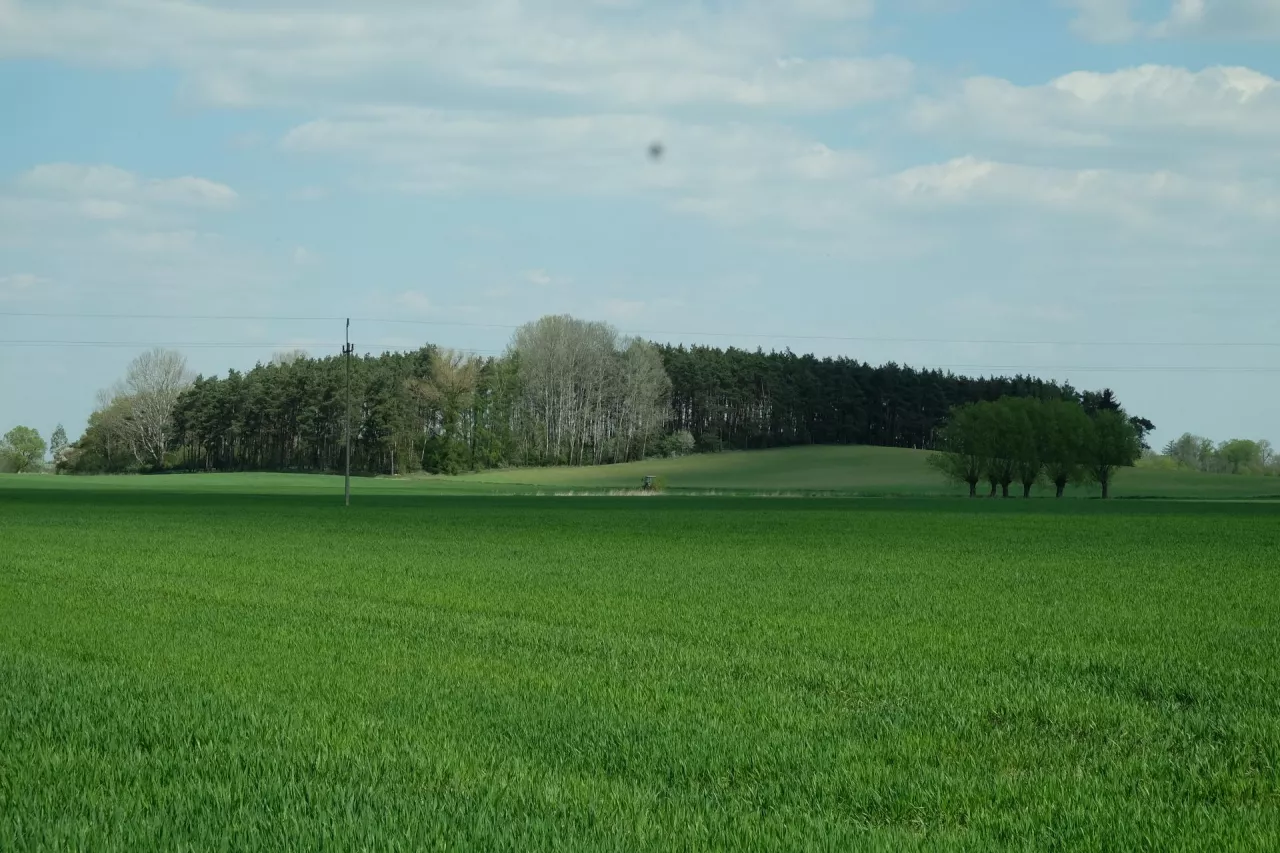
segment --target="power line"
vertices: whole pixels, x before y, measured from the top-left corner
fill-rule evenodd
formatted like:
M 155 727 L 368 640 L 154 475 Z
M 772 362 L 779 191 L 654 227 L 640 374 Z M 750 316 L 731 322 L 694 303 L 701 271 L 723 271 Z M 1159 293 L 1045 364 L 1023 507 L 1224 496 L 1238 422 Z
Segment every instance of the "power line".
M 1280 341 L 1075 341 L 1053 340 L 919 338 L 911 337 L 812 335 L 799 335 L 779 333 L 643 330 L 624 330 L 625 334 L 676 337 L 754 338 L 758 339 L 868 343 L 901 343 L 998 346 L 1144 347 L 1149 348 L 1280 348 Z M 343 322 L 346 318 L 307 316 L 163 314 L 0 312 L 0 317 L 62 319 L 132 320 L 175 320 L 265 322 Z M 397 318 L 350 318 L 358 323 L 430 326 L 483 329 L 516 330 L 520 325 L 437 320 L 421 320 Z
M 1135 365 L 1131 366 L 1111 365 L 1092 366 L 1034 365 L 997 365 L 967 363 L 963 364 L 932 364 L 916 370 L 967 370 L 972 371 L 1080 373 L 1121 373 L 1136 372 L 1159 373 L 1280 373 L 1280 367 L 1250 366 Z M 21 346 L 43 347 L 48 346 L 123 348 L 167 347 L 182 348 L 239 349 L 341 348 L 346 346 L 345 342 L 277 343 L 212 342 L 81 341 L 58 340 L 0 340 L 0 347 Z M 458 348 L 451 348 L 458 352 L 473 355 L 501 355 L 501 351 Z M 403 350 L 404 345 L 396 343 L 378 343 L 366 345 L 373 350 Z
M 744 337 L 815 341 L 828 341 L 874 343 L 912 343 L 970 345 L 1058 346 L 1099 347 L 1143 347 L 1158 348 L 1162 347 L 1215 348 L 1280 347 L 1280 341 L 1270 342 L 1234 342 L 1112 341 L 1064 341 L 1042 340 L 916 338 L 904 337 L 794 335 L 782 335 L 718 332 L 668 332 L 645 330 L 633 330 L 628 334 L 639 335 L 708 337 Z
M 314 322 L 343 322 L 345 318 L 335 317 L 300 317 L 236 315 L 156 314 L 100 313 L 54 312 L 16 312 L 2 311 L 0 316 L 22 318 L 87 319 L 115 319 L 196 320 L 239 321 L 291 321 Z
M 59 319 L 130 320 L 178 320 L 256 322 L 325 322 L 342 323 L 348 319 L 340 317 L 260 315 L 146 314 L 108 313 L 88 313 L 16 312 L 0 311 L 0 317 Z M 397 318 L 385 318 L 351 317 L 351 322 L 364 323 L 397 324 L 514 330 L 520 327 L 512 324 L 474 323 L 455 321 L 432 321 Z
M 1072 367 L 1058 366 L 1025 365 L 1017 366 L 953 364 L 936 366 L 931 369 L 1010 371 L 1020 372 L 1037 371 L 1062 372 L 1143 372 L 1158 373 L 1162 372 L 1183 373 L 1280 373 L 1280 367 L 1270 367 L 1192 366 L 1119 366 L 1097 367 L 1076 366 Z
M 103 341 L 58 340 L 0 340 L 0 346 L 67 347 L 135 348 L 142 347 L 203 348 L 228 349 L 236 348 L 307 349 L 339 348 L 343 346 L 343 342 L 295 342 L 281 343 L 259 342 L 215 342 L 209 341 L 191 342 Z M 365 346 L 379 350 L 403 350 L 407 345 L 402 343 L 373 343 Z M 480 355 L 500 355 L 501 351 L 448 347 L 458 352 Z

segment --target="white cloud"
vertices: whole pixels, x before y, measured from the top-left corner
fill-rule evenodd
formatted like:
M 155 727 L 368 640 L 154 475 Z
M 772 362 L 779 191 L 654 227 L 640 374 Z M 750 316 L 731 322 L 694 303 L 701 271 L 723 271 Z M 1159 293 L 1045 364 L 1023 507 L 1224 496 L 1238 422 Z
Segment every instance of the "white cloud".
M 614 298 L 606 301 L 602 306 L 602 310 L 607 319 L 615 321 L 624 321 L 635 320 L 644 314 L 648 306 L 645 301 Z
M 201 177 L 148 178 L 111 165 L 41 164 L 0 183 L 0 243 L 9 251 L 43 259 L 62 286 L 45 297 L 88 300 L 109 295 L 125 302 L 132 296 L 171 297 L 201 289 L 224 296 L 265 287 L 263 268 L 254 258 L 209 228 L 208 218 L 222 215 L 238 198 L 230 187 Z
M 64 234 L 77 233 L 84 239 L 99 239 L 119 248 L 150 253 L 162 244 L 171 247 L 184 240 L 189 246 L 203 230 L 199 223 L 208 215 L 224 211 L 234 204 L 238 195 L 228 186 L 198 177 L 167 179 L 147 178 L 113 166 L 55 163 L 38 165 L 14 177 L 8 184 L 0 183 L 0 241 L 16 246 L 46 244 Z
M 83 201 L 82 210 L 88 217 L 99 219 L 118 219 L 128 215 L 131 205 L 154 204 L 181 207 L 220 209 L 234 205 L 238 198 L 236 192 L 228 186 L 201 178 L 188 176 L 170 179 L 144 179 L 130 172 L 113 166 L 54 163 L 39 165 L 20 175 L 17 181 L 20 188 L 52 197 L 78 198 Z
M 417 103 L 446 89 L 529 91 L 603 100 L 615 105 L 646 106 L 701 103 L 794 109 L 821 109 L 901 94 L 911 76 L 911 64 L 896 58 L 846 58 L 786 63 L 803 34 L 827 35 L 867 18 L 872 4 L 863 0 L 803 0 L 799 3 L 731 2 L 714 6 L 690 2 L 592 3 L 554 0 L 529 5 L 500 0 L 443 0 L 425 8 L 378 0 L 353 8 L 326 1 L 302 5 L 283 0 L 236 6 L 166 0 L 10 0 L 0 32 L 0 56 L 47 57 L 130 67 L 164 66 L 180 69 L 192 94 L 229 107 L 278 102 L 370 102 Z
M 1118 225 L 1150 235 L 1181 233 L 1210 224 L 1220 237 L 1222 222 L 1273 220 L 1278 197 L 1272 183 L 1243 181 L 1231 176 L 1196 176 L 1168 168 L 1067 168 L 972 156 L 895 172 L 884 169 L 862 151 L 836 149 L 775 128 L 729 124 L 688 125 L 633 115 L 530 118 L 396 108 L 353 112 L 342 118 L 308 123 L 289 132 L 282 144 L 290 151 L 339 155 L 354 162 L 372 186 L 418 193 L 502 192 L 512 194 L 650 196 L 665 200 L 673 210 L 735 227 L 766 226 L 772 238 L 795 234 L 819 234 L 878 253 L 904 241 L 919 247 L 920 218 L 938 210 L 1019 208 L 1111 228 Z M 1055 82 L 1050 94 L 1114 116 L 1113 122 L 1137 121 L 1110 98 L 1147 99 L 1147 87 L 1121 81 L 1110 88 L 1075 75 Z M 1044 135 L 1088 134 L 1104 145 L 1106 135 L 1086 122 L 1053 124 L 1053 110 L 1041 110 Z M 1240 104 L 1263 96 L 1253 77 L 1225 75 Z M 1005 84 L 1014 95 L 997 102 L 1027 122 L 1025 107 L 1035 99 Z M 669 153 L 659 165 L 645 160 L 642 140 L 663 138 Z M 1211 99 L 1205 114 L 1233 109 L 1223 98 Z M 1169 95 L 1170 87 L 1154 86 L 1156 94 Z M 529 280 L 543 280 L 536 270 Z
M 1213 67 L 1195 71 L 1167 66 L 1147 65 L 1108 73 L 1074 72 L 1037 86 L 1019 86 L 1001 78 L 971 77 L 948 94 L 918 99 L 909 112 L 909 125 L 936 138 L 949 138 L 1006 152 L 1052 151 L 1055 164 L 1114 166 L 1126 163 L 1238 177 L 1248 174 L 1267 181 L 1277 175 L 1276 151 L 1280 148 L 1280 81 L 1245 67 Z
M 149 256 L 172 255 L 183 255 L 195 249 L 202 240 L 213 239 L 211 235 L 207 237 L 194 230 L 112 230 L 103 235 L 102 243 L 130 254 Z
M 231 206 L 237 201 L 238 197 L 235 191 L 225 185 L 204 179 L 192 177 L 182 177 L 174 179 L 151 182 L 146 188 L 147 195 L 155 200 L 169 203 L 214 208 L 223 208 Z
M 1249 218 L 1273 220 L 1280 216 L 1280 196 L 1257 189 L 1249 184 L 1198 181 L 1167 172 L 1135 173 L 1106 170 L 1075 170 L 1040 168 L 962 157 L 943 163 L 912 168 L 895 175 L 890 182 L 902 200 L 949 204 L 978 202 L 1004 204 L 1029 205 L 1043 209 L 1086 213 L 1131 225 L 1144 226 L 1158 222 L 1178 206 L 1191 207 L 1191 212 L 1206 211 Z
M 39 277 L 28 273 L 21 273 L 12 275 L 0 276 L 0 286 L 17 290 L 27 289 L 35 286 L 42 281 Z
M 139 182 L 136 176 L 124 170 L 108 166 L 89 166 L 65 163 L 54 163 L 34 167 L 19 177 L 19 183 L 34 189 L 81 195 L 96 195 L 117 196 L 137 191 Z
M 1242 67 L 1212 67 L 1196 73 L 1181 68 L 1153 65 L 1145 65 L 1112 73 L 1077 72 L 1058 78 L 1049 86 L 1072 95 L 1088 105 L 1141 101 L 1167 107 L 1192 109 L 1217 106 L 1232 110 L 1244 107 L 1276 94 L 1280 87 L 1277 81 L 1261 73 Z M 1197 113 L 1189 123 L 1204 123 L 1205 117 Z M 1273 98 L 1270 103 L 1273 118 L 1280 103 Z M 1221 116 L 1214 113 L 1208 119 L 1217 121 Z
M 682 124 L 655 117 L 616 114 L 542 118 L 467 112 L 451 112 L 401 108 L 355 110 L 344 117 L 314 121 L 292 129 L 281 142 L 285 150 L 303 153 L 339 155 L 373 167 L 371 180 L 411 192 L 443 193 L 479 189 L 584 194 L 632 192 L 673 192 L 714 186 L 819 183 L 867 173 L 871 162 L 862 152 L 833 150 L 781 129 L 733 124 L 711 125 Z M 651 163 L 644 154 L 648 139 L 663 139 L 667 152 L 661 163 Z
M 1138 273 L 1124 286 L 1139 286 L 1142 281 L 1167 281 L 1168 274 L 1186 278 L 1192 268 L 1215 275 L 1242 265 L 1266 265 L 1268 235 L 1280 227 L 1280 194 L 1272 187 L 1256 187 L 1252 182 L 1194 178 L 1173 172 L 1039 167 L 967 156 L 940 163 L 906 169 L 883 182 L 889 198 L 883 215 L 901 230 L 913 229 L 934 241 L 919 251 L 963 256 L 980 250 L 1026 259 L 1029 253 L 1052 266 L 1081 262 L 1083 258 L 1113 266 L 1126 262 Z M 1158 266 L 1172 270 L 1159 279 L 1148 279 Z
M 1199 39 L 1280 40 L 1280 3 L 1275 0 L 1170 0 L 1162 17 L 1155 20 L 1140 20 L 1135 17 L 1132 0 L 1066 0 L 1077 12 L 1071 28 L 1086 39 L 1102 42 L 1122 42 L 1138 38 L 1157 39 Z
M 792 14 L 824 21 L 867 19 L 873 15 L 875 6 L 874 0 L 789 0 L 788 9 Z
M 1274 0 L 1175 0 L 1167 18 L 1152 28 L 1154 36 L 1174 38 L 1183 37 L 1230 38 L 1256 40 L 1280 39 L 1280 4 Z
M 1130 40 L 1140 33 L 1141 27 L 1132 17 L 1132 0 L 1066 0 L 1067 4 L 1075 9 L 1077 13 L 1071 24 L 1072 31 L 1089 40 L 1101 42 L 1117 42 Z
M 30 273 L 18 273 L 9 275 L 0 275 L 0 300 L 24 297 L 34 294 L 41 288 L 49 283 L 46 279 Z
M 55 267 L 63 287 L 43 294 L 46 298 L 90 298 L 110 293 L 123 300 L 134 294 L 171 296 L 205 286 L 225 295 L 262 284 L 258 266 L 207 226 L 206 217 L 224 212 L 237 201 L 236 192 L 225 185 L 199 177 L 149 178 L 109 165 L 54 163 L 37 165 L 0 185 L 0 244 L 12 251 L 28 253 Z
M 86 218 L 105 221 L 125 219 L 130 215 L 131 209 L 129 205 L 116 201 L 92 198 L 80 201 L 78 206 L 79 210 Z
M 649 67 L 615 72 L 603 76 L 568 74 L 551 82 L 534 80 L 517 73 L 509 78 L 494 77 L 491 83 L 515 87 L 545 88 L 559 93 L 625 105 L 662 106 L 702 103 L 719 103 L 740 106 L 822 111 L 865 102 L 897 97 L 907 93 L 913 68 L 908 61 L 896 59 L 821 59 L 780 58 L 739 73 L 660 71 Z
M 395 297 L 394 301 L 399 307 L 420 315 L 426 315 L 433 311 L 434 305 L 427 295 L 419 291 L 404 291 Z
M 10 2 L 1 7 L 0 55 L 53 57 L 91 63 L 176 69 L 192 93 L 227 106 L 289 103 L 321 116 L 293 127 L 279 143 L 288 154 L 341 159 L 361 188 L 431 194 L 588 195 L 658 199 L 672 210 L 739 227 L 759 227 L 778 242 L 818 236 L 874 251 L 926 242 L 937 211 L 1031 209 L 1044 213 L 1046 234 L 1059 215 L 1154 233 L 1185 232 L 1209 221 L 1219 238 L 1228 222 L 1267 220 L 1274 215 L 1274 181 L 1266 178 L 1280 134 L 1280 82 L 1246 68 L 1186 69 L 1149 65 L 1107 73 L 1075 72 L 1033 87 L 980 76 L 910 107 L 910 123 L 964 156 L 912 168 L 886 167 L 877 157 L 769 122 L 785 111 L 823 112 L 904 94 L 914 73 L 907 60 L 814 51 L 822 38 L 838 31 L 856 39 L 873 7 L 862 0 L 688 2 L 444 0 L 426 9 L 378 0 L 355 7 L 325 0 L 219 4 L 162 0 Z M 114 250 L 144 254 L 212 251 L 217 241 L 198 217 L 238 203 L 233 189 L 202 177 L 144 178 L 114 167 L 52 164 L 32 169 L 17 182 L 27 206 L 91 221 Z M 1225 21 L 1226 3 L 1181 3 L 1157 24 L 1135 22 L 1129 3 L 1076 1 L 1082 26 L 1095 38 L 1128 39 Z M 400 297 L 402 307 L 430 311 L 426 296 L 410 291 Z M 648 160 L 645 148 L 655 138 L 666 145 L 661 163 Z M 532 270 L 526 280 L 544 286 L 554 277 Z M 426 108 L 465 99 L 470 109 Z M 310 251 L 298 246 L 294 265 L 310 262 Z M 323 190 L 302 189 L 295 198 L 318 198 Z M 1207 140 L 1218 158 L 1203 156 Z

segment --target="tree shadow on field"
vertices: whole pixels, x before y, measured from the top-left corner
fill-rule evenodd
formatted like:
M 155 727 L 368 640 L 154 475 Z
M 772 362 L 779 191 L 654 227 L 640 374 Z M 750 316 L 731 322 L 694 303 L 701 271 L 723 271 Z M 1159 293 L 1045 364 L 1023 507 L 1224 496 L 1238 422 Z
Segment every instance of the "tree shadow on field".
M 382 510 L 427 510 L 446 507 L 477 510 L 526 508 L 548 512 L 560 509 L 589 508 L 594 512 L 645 513 L 661 514 L 709 511 L 783 514 L 821 512 L 880 513 L 920 513 L 981 516 L 1053 515 L 1058 516 L 1229 516 L 1233 517 L 1280 516 L 1280 502 L 1128 500 L 1124 501 L 1054 500 L 1017 501 L 906 497 L 864 497 L 799 499 L 761 496 L 668 496 L 656 501 L 621 497 L 578 495 L 570 496 L 444 493 L 437 492 L 353 494 L 351 508 L 344 507 L 342 492 L 270 493 L 246 489 L 210 491 L 183 488 L 176 480 L 173 488 L 131 488 L 127 486 L 90 484 L 55 488 L 37 488 L 0 482 L 0 505 L 32 510 L 103 509 L 118 510 L 181 511 L 253 509 L 265 512 L 288 511 L 348 511 L 359 514 Z

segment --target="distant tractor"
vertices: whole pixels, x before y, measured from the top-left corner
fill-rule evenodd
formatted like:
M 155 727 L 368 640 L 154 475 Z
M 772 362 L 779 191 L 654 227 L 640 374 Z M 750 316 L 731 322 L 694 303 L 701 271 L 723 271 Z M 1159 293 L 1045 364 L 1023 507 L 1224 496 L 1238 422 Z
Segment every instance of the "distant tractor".
M 654 491 L 656 488 L 656 477 L 652 475 L 646 475 L 643 479 L 643 483 L 642 487 L 643 491 Z

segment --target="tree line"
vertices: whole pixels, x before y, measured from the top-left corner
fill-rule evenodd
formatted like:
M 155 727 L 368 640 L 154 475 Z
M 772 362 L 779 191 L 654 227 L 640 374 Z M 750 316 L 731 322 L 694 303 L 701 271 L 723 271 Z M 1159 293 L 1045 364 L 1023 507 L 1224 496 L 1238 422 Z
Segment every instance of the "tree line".
M 973 404 L 1012 398 L 1090 406 L 1115 399 L 1111 392 L 1079 392 L 1071 386 L 1027 376 L 974 378 L 891 363 L 877 367 L 851 359 L 729 348 L 666 346 L 623 336 L 606 324 L 553 315 L 519 328 L 502 357 L 481 358 L 428 345 L 410 352 L 314 358 L 301 351 L 282 354 L 245 372 L 232 370 L 223 376 L 190 376 L 180 354 L 158 350 L 137 358 L 122 381 L 101 395 L 86 432 L 66 456 L 62 470 L 87 473 L 161 469 L 220 470 L 338 471 L 345 464 L 348 370 L 351 390 L 351 463 L 356 472 L 394 474 L 422 471 L 446 474 L 505 466 L 602 464 L 683 453 L 814 444 L 858 444 L 938 449 L 951 411 Z
M 1134 466 L 1143 453 L 1144 438 L 1151 425 L 1143 419 L 1129 417 L 1109 391 L 1099 395 L 1087 395 L 1079 401 L 1008 397 L 954 408 L 942 430 L 939 452 L 930 456 L 930 464 L 948 479 L 968 486 L 970 497 L 977 497 L 979 483 L 988 482 L 991 496 L 1009 497 L 1011 485 L 1021 484 L 1025 499 L 1041 481 L 1052 484 L 1059 499 L 1071 483 L 1091 483 L 1099 485 L 1105 500 L 1118 469 Z
M 935 449 L 942 426 L 953 408 L 974 402 L 998 400 L 1003 397 L 1080 400 L 1086 396 L 1071 386 L 1028 376 L 972 378 L 940 370 L 919 370 L 892 362 L 877 367 L 852 359 L 797 355 L 789 351 L 767 353 L 729 348 L 668 346 L 660 347 L 672 386 L 670 425 L 673 432 L 688 431 L 700 450 L 751 449 L 813 444 L 850 444 Z
M 1280 457 L 1268 440 L 1232 439 L 1215 444 L 1211 439 L 1186 433 L 1165 445 L 1161 454 L 1153 454 L 1145 461 L 1153 467 L 1178 468 L 1211 473 L 1280 475 Z
M 482 358 L 428 345 L 414 351 L 373 356 L 312 358 L 298 351 L 280 355 L 243 373 L 232 369 L 225 377 L 189 377 L 175 396 L 136 361 L 122 384 L 104 395 L 66 468 L 72 472 L 123 471 L 138 469 L 336 471 L 345 465 L 349 417 L 352 469 L 359 472 L 396 474 L 419 471 L 447 474 L 510 465 L 577 465 L 627 461 L 651 455 L 664 433 L 671 389 L 658 349 L 650 342 L 621 336 L 608 325 L 554 315 L 519 328 L 503 358 Z M 140 415 L 167 406 L 163 430 L 141 428 Z M 181 371 L 176 353 L 154 352 L 142 359 L 174 366 L 164 379 Z

